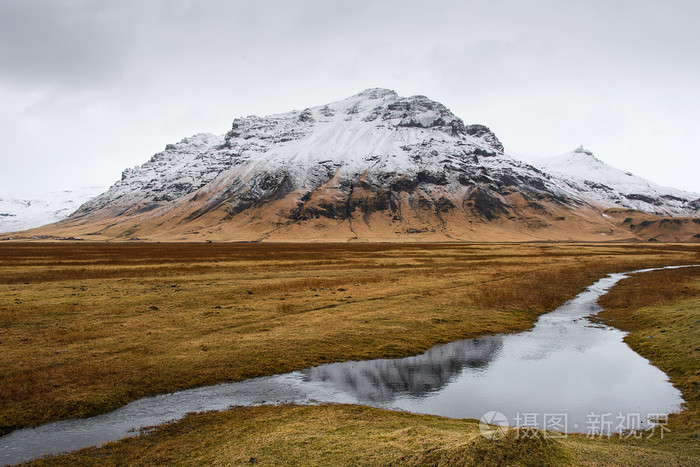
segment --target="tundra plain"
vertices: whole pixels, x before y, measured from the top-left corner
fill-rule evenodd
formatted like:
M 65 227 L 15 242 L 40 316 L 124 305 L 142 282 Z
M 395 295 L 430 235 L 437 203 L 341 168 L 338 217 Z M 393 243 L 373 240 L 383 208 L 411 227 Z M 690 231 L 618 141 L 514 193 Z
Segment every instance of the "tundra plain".
M 0 434 L 53 421 L 105 413 L 138 398 L 176 390 L 297 370 L 328 362 L 416 355 L 435 345 L 459 339 L 528 330 L 540 314 L 553 310 L 607 273 L 670 265 L 700 264 L 700 244 L 583 244 L 537 243 L 513 244 L 389 244 L 13 243 L 0 243 Z M 698 411 L 700 371 L 700 272 L 698 267 L 641 274 L 624 280 L 600 301 L 606 309 L 599 319 L 629 332 L 628 343 L 669 375 L 687 402 L 683 413 L 671 417 L 671 432 L 663 440 L 591 439 L 573 434 L 562 440 L 529 439 L 512 435 L 493 443 L 478 435 L 476 422 L 337 405 L 240 408 L 221 413 L 197 414 L 129 440 L 37 462 L 50 463 L 245 463 L 254 458 L 270 464 L 441 464 L 457 462 L 479 464 L 622 464 L 626 462 L 686 464 L 700 462 Z

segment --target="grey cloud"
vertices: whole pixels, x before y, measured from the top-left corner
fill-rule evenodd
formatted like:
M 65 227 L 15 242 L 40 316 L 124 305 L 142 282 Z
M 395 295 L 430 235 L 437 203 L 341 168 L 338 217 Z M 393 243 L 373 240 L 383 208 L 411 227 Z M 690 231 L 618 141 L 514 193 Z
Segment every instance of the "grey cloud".
M 106 8 L 98 7 L 97 2 L 87 3 L 64 1 L 32 1 L 11 0 L 0 2 L 0 76 L 12 82 L 27 84 L 56 84 L 75 87 L 113 79 L 125 61 L 128 36 L 124 34 L 124 24 L 119 20 L 121 15 Z
M 115 167 L 137 164 L 169 142 L 199 131 L 223 132 L 235 116 L 281 112 L 340 99 L 372 86 L 392 87 L 402 94 L 424 94 L 443 102 L 466 121 L 489 124 L 510 149 L 550 156 L 586 144 L 605 160 L 631 171 L 652 162 L 662 147 L 669 163 L 645 175 L 664 183 L 698 187 L 697 181 L 675 177 L 675 173 L 687 174 L 688 130 L 700 124 L 700 62 L 695 58 L 700 44 L 700 1 L 677 0 L 663 3 L 653 0 L 552 0 L 434 1 L 386 0 L 0 0 L 0 98 L 0 120 L 13 120 L 15 131 L 0 127 L 0 141 L 39 160 L 49 147 L 53 158 L 64 158 L 74 165 L 98 155 Z M 39 128 L 42 139 L 62 141 L 60 145 L 22 139 Z M 18 164 L 7 180 L 29 177 Z M 117 169 L 108 177 L 119 178 Z

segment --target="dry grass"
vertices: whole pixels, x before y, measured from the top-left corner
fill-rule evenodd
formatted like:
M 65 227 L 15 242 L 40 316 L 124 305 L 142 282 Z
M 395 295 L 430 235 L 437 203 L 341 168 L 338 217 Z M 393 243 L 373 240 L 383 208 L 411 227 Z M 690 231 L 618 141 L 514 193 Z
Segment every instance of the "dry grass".
M 4 244 L 0 246 L 0 409 L 0 433 L 59 419 L 88 416 L 109 411 L 139 397 L 203 385 L 289 371 L 332 361 L 405 356 L 419 353 L 439 343 L 498 332 L 513 332 L 529 328 L 538 315 L 562 303 L 606 273 L 643 267 L 700 262 L 700 248 L 692 245 L 497 245 L 281 244 Z
M 497 466 L 517 462 L 521 465 L 553 466 L 571 464 L 571 458 L 558 441 L 523 437 L 513 430 L 508 436 L 496 441 L 488 441 L 480 435 L 475 421 L 445 419 L 355 406 L 322 405 L 311 407 L 292 406 L 239 408 L 220 413 L 190 415 L 178 423 L 158 428 L 145 437 L 133 438 L 98 449 L 88 449 L 69 456 L 50 458 L 34 462 L 35 465 L 247 465 L 251 464 L 292 466 L 297 465 L 466 465 Z

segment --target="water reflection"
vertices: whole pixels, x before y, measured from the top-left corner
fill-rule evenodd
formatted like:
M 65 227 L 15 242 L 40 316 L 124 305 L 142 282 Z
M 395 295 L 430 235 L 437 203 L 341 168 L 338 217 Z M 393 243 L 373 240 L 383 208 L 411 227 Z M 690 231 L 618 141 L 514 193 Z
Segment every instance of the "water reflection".
M 502 345 L 503 338 L 499 336 L 489 336 L 484 338 L 459 341 L 431 349 L 422 355 L 400 359 L 383 359 L 367 361 L 337 363 L 315 367 L 301 372 L 303 382 L 324 383 L 344 392 L 351 394 L 360 402 L 382 403 L 394 400 L 397 395 L 409 395 L 415 397 L 422 397 L 440 390 L 462 373 L 466 368 L 475 371 L 484 370 L 496 356 Z
M 521 425 L 524 418 L 544 429 L 544 415 L 561 414 L 566 424 L 557 428 L 569 432 L 597 432 L 601 429 L 591 424 L 592 417 L 605 415 L 614 421 L 613 430 L 643 429 L 651 414 L 678 412 L 682 400 L 679 391 L 670 384 L 666 375 L 632 350 L 623 341 L 624 333 L 613 328 L 593 323 L 587 318 L 601 310 L 596 300 L 625 275 L 615 274 L 601 280 L 556 310 L 540 317 L 532 330 L 523 333 L 459 341 L 435 348 L 420 356 L 402 359 L 336 363 L 313 368 L 292 375 L 315 400 L 333 402 L 349 402 L 456 418 L 479 418 L 488 411 L 499 411 L 514 425 Z

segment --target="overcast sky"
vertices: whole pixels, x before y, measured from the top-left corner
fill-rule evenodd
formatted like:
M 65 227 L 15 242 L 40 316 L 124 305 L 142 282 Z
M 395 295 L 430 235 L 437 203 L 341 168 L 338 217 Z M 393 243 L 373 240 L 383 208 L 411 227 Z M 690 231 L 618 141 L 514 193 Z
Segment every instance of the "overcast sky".
M 700 146 L 696 139 L 700 129 L 700 0 L 467 0 L 463 1 L 225 0 L 192 1 L 178 0 L 0 0 L 0 196 L 31 196 L 50 191 L 114 183 L 124 168 L 141 164 L 169 143 L 199 132 L 225 133 L 235 117 L 285 112 L 339 100 L 371 87 L 388 87 L 405 96 L 423 94 L 446 105 L 467 123 L 481 123 L 491 127 L 508 150 L 529 156 L 553 156 L 583 145 L 609 164 L 666 185 L 700 192 Z

